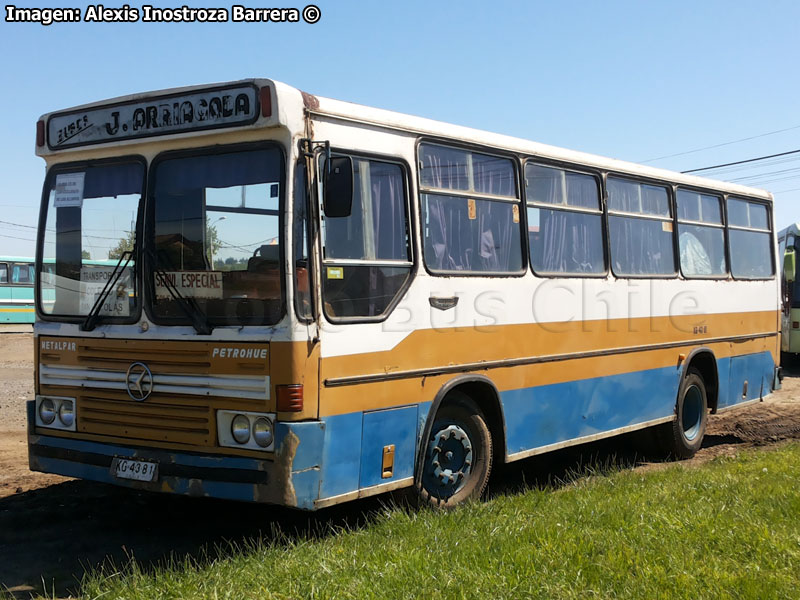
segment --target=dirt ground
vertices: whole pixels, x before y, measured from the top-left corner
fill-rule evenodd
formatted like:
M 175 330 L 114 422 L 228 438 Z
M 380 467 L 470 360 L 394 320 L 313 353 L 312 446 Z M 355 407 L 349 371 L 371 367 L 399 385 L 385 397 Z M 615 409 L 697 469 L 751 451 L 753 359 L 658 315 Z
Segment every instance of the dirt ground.
M 230 552 L 229 540 L 237 544 L 257 536 L 269 536 L 280 530 L 285 536 L 321 534 L 339 526 L 358 527 L 367 524 L 386 498 L 369 499 L 330 509 L 311 515 L 273 507 L 151 494 L 28 471 L 27 462 L 25 401 L 33 397 L 33 359 L 32 334 L 0 326 L 0 588 L 19 598 L 28 598 L 33 592 L 62 597 L 77 589 L 84 570 L 99 565 L 124 564 L 132 555 L 143 565 L 186 556 L 198 558 Z M 685 465 L 696 465 L 723 454 L 733 455 L 747 447 L 776 445 L 790 439 L 800 439 L 800 364 L 787 365 L 783 389 L 763 402 L 711 417 L 703 448 Z M 582 446 L 507 466 L 493 481 L 489 494 L 549 483 L 591 461 L 621 461 L 645 470 L 658 465 L 624 453 L 626 444 L 617 440 Z

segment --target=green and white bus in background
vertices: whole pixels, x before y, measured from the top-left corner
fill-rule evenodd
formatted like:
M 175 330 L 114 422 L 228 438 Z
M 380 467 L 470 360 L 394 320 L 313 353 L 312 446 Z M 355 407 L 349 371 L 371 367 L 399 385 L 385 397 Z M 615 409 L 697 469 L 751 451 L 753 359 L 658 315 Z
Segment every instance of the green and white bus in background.
M 783 258 L 783 271 L 781 291 L 782 308 L 781 331 L 781 353 L 800 354 L 800 286 L 798 282 L 800 278 L 798 271 L 800 264 L 797 259 L 797 250 L 800 245 L 800 223 L 794 223 L 778 232 L 779 255 Z
M 33 323 L 35 319 L 34 298 L 34 259 L 30 257 L 0 256 L 0 323 Z
M 0 255 L 0 323 L 14 324 L 35 323 L 35 298 L 34 293 L 35 271 L 35 260 L 31 257 L 24 257 Z M 94 272 L 100 275 L 110 272 L 117 260 L 98 260 L 84 259 L 83 263 L 87 273 Z M 50 259 L 43 262 L 42 269 L 42 276 L 45 281 L 50 281 L 54 278 L 55 268 L 55 262 Z M 46 306 L 52 306 L 54 299 L 54 289 L 43 289 L 42 294 L 42 303 Z M 92 285 L 84 282 L 84 287 Z

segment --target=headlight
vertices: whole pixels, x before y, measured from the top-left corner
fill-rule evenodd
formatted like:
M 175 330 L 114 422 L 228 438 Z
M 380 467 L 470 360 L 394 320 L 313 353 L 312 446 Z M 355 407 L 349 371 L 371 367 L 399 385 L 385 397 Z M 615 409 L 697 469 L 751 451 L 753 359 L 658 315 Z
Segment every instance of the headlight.
M 42 422 L 43 423 L 48 425 L 53 423 L 55 419 L 56 415 L 55 405 L 53 401 L 49 398 L 44 398 L 41 402 L 39 406 L 39 416 Z
M 272 444 L 273 438 L 273 426 L 271 421 L 264 417 L 260 417 L 253 423 L 253 438 L 259 446 L 266 448 Z
M 58 412 L 59 419 L 63 425 L 67 427 L 71 427 L 74 423 L 75 419 L 74 410 L 74 406 L 72 401 L 63 401 L 60 406 Z
M 244 415 L 239 414 L 234 417 L 231 423 L 231 433 L 236 442 L 240 444 L 246 444 L 250 438 L 250 423 L 248 418 Z

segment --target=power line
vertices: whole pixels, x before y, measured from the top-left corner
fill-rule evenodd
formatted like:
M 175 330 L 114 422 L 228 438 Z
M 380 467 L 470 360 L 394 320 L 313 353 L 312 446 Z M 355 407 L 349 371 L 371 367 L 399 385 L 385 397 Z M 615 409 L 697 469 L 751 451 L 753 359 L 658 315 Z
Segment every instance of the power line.
M 731 182 L 735 182 L 759 179 L 770 178 L 777 175 L 784 175 L 788 173 L 791 173 L 800 171 L 800 167 L 796 167 L 792 168 L 774 171 L 770 171 L 762 173 L 730 179 Z
M 750 159 L 715 165 L 691 170 L 681 171 L 685 174 L 693 173 L 715 169 L 723 167 L 748 163 L 764 160 L 777 157 L 800 153 L 800 149 L 795 150 L 769 155 L 759 157 Z
M 3 234 L 0 234 L 0 237 L 27 241 L 31 242 L 35 242 L 37 240 L 33 239 L 25 238 L 14 236 L 7 235 Z
M 787 181 L 796 179 L 800 178 L 800 174 L 794 175 L 783 177 L 779 177 L 777 178 L 746 184 L 760 187 L 782 181 Z
M 663 156 L 638 162 L 644 163 L 648 163 L 668 158 L 676 157 L 698 152 L 705 150 L 716 148 L 737 143 L 788 131 L 796 129 L 800 129 L 800 125 L 799 125 L 773 131 L 753 136 L 705 147 L 683 152 Z
M 791 156 L 774 159 L 765 160 L 761 162 L 723 168 L 715 169 L 713 175 L 715 177 L 719 177 L 723 174 L 728 174 L 765 168 L 790 163 L 795 163 L 800 161 L 800 154 Z
M 38 229 L 36 228 L 38 227 L 29 225 L 16 223 L 2 220 L 0 220 L 0 224 L 4 224 L 27 228 L 32 229 Z

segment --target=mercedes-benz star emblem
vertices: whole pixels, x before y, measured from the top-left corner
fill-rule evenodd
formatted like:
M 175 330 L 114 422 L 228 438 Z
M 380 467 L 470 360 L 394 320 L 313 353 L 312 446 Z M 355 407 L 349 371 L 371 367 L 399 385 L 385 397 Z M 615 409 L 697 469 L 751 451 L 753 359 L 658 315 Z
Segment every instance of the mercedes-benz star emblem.
M 128 368 L 126 376 L 126 387 L 128 395 L 135 401 L 144 401 L 149 397 L 153 389 L 153 375 L 149 368 L 144 364 L 140 362 L 135 362 Z

